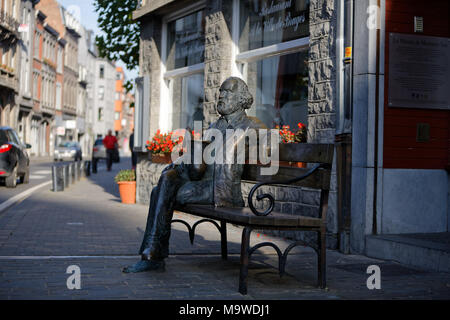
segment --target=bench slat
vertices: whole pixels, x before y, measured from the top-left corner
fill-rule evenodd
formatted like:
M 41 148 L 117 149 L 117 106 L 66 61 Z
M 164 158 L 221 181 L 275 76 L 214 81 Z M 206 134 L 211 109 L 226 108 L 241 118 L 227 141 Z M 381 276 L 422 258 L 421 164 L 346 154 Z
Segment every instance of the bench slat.
M 250 209 L 246 207 L 242 208 L 216 207 L 211 205 L 207 205 L 187 204 L 189 205 L 177 206 L 176 205 L 175 210 L 213 219 L 221 220 L 225 220 L 230 223 L 247 226 L 262 226 L 285 227 L 320 227 L 322 223 L 321 219 L 312 217 L 293 215 L 274 212 L 267 216 L 257 216 L 252 213 Z
M 321 144 L 299 143 L 289 143 L 285 144 L 279 144 L 279 161 L 303 162 L 322 163 L 332 164 L 333 159 L 334 145 L 332 144 Z
M 241 179 L 245 182 L 260 182 L 283 181 L 287 181 L 294 178 L 298 177 L 306 173 L 310 169 L 304 168 L 279 167 L 277 174 L 273 175 L 262 175 L 261 172 L 262 167 L 259 165 L 245 165 L 243 174 Z M 291 185 L 292 186 L 299 186 L 318 189 L 329 190 L 331 171 L 330 169 L 325 169 L 321 168 L 314 173 L 308 177 Z

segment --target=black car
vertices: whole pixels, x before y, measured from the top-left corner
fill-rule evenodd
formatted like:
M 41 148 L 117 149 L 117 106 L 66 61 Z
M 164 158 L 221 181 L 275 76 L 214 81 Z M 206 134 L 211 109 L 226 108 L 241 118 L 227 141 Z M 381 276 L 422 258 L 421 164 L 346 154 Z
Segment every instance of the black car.
M 17 179 L 20 178 L 20 183 L 29 183 L 29 157 L 26 150 L 27 149 L 32 147 L 28 144 L 23 144 L 20 140 L 16 132 L 11 127 L 0 127 L 0 180 L 4 180 L 7 187 L 12 188 L 16 187 Z

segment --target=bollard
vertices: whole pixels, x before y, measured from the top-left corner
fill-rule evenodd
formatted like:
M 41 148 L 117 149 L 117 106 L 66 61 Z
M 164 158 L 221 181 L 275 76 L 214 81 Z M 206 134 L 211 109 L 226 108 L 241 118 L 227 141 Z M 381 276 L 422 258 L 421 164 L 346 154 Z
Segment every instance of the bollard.
M 82 176 L 82 162 L 80 161 L 78 161 L 77 164 L 78 180 L 80 180 Z
M 68 175 L 67 173 L 68 179 L 68 185 L 71 185 L 73 182 L 73 172 L 71 164 L 66 164 Z
M 88 176 L 90 176 L 91 162 L 92 161 L 85 161 L 84 164 L 85 174 L 86 178 Z
M 65 164 L 61 167 L 63 167 L 64 177 L 64 185 L 66 189 L 68 187 L 70 183 L 69 176 L 70 176 L 69 173 L 69 169 L 67 165 Z
M 74 177 L 74 183 L 78 181 L 79 179 L 79 172 L 78 161 L 76 161 L 72 163 L 73 167 Z
M 76 181 L 76 172 L 75 163 L 73 162 L 69 164 L 69 165 L 71 169 L 71 184 L 74 184 Z
M 80 178 L 85 177 L 85 162 L 81 161 L 80 162 Z
M 64 168 L 60 166 L 52 166 L 52 180 L 53 186 L 52 191 L 55 192 L 64 191 Z

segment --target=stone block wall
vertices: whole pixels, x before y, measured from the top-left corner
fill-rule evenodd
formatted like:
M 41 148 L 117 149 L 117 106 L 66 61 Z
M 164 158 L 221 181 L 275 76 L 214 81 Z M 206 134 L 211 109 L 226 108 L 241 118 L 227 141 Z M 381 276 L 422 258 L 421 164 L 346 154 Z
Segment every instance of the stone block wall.
M 204 127 L 208 127 L 213 122 L 219 118 L 215 108 L 216 101 L 218 100 L 219 88 L 223 81 L 231 75 L 232 71 L 232 63 L 231 59 L 232 45 L 231 32 L 232 10 L 232 1 L 209 0 L 207 4 L 205 23 L 205 55 L 204 100 Z

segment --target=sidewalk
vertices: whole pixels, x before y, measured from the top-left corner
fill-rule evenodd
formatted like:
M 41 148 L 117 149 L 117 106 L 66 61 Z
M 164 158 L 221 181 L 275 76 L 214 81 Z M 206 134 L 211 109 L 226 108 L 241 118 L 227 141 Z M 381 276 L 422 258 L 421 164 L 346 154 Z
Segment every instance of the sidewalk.
M 242 296 L 237 291 L 239 272 L 239 260 L 241 229 L 232 225 L 228 227 L 229 259 L 222 262 L 220 254 L 220 236 L 215 227 L 209 224 L 203 224 L 198 227 L 194 243 L 191 247 L 186 227 L 180 224 L 173 224 L 169 257 L 166 262 L 166 273 L 123 274 L 120 269 L 139 260 L 137 253 L 144 231 L 148 207 L 143 205 L 125 205 L 120 202 L 117 186 L 112 179 L 120 168 L 129 168 L 130 160 L 124 157 L 119 165 L 115 164 L 111 173 L 101 167 L 98 174 L 80 180 L 64 191 L 56 193 L 45 190 L 31 196 L 21 203 L 0 214 L 0 299 L 239 299 L 450 299 L 450 274 L 430 272 L 406 267 L 393 262 L 383 261 L 355 255 L 344 255 L 332 250 L 327 251 L 328 290 L 316 289 L 316 255 L 311 249 L 302 247 L 291 250 L 286 269 L 287 274 L 280 279 L 277 270 L 278 257 L 272 248 L 264 248 L 252 254 L 248 282 L 248 295 Z M 365 284 L 369 276 L 366 272 L 368 265 L 379 265 L 381 270 L 381 290 L 369 290 Z M 81 271 L 81 290 L 69 290 L 65 284 L 69 276 L 66 272 L 67 266 L 78 265 Z M 252 233 L 252 243 L 268 240 L 268 236 Z M 174 218 L 182 218 L 192 222 L 199 218 L 175 212 Z M 290 242 L 271 237 L 284 249 Z

